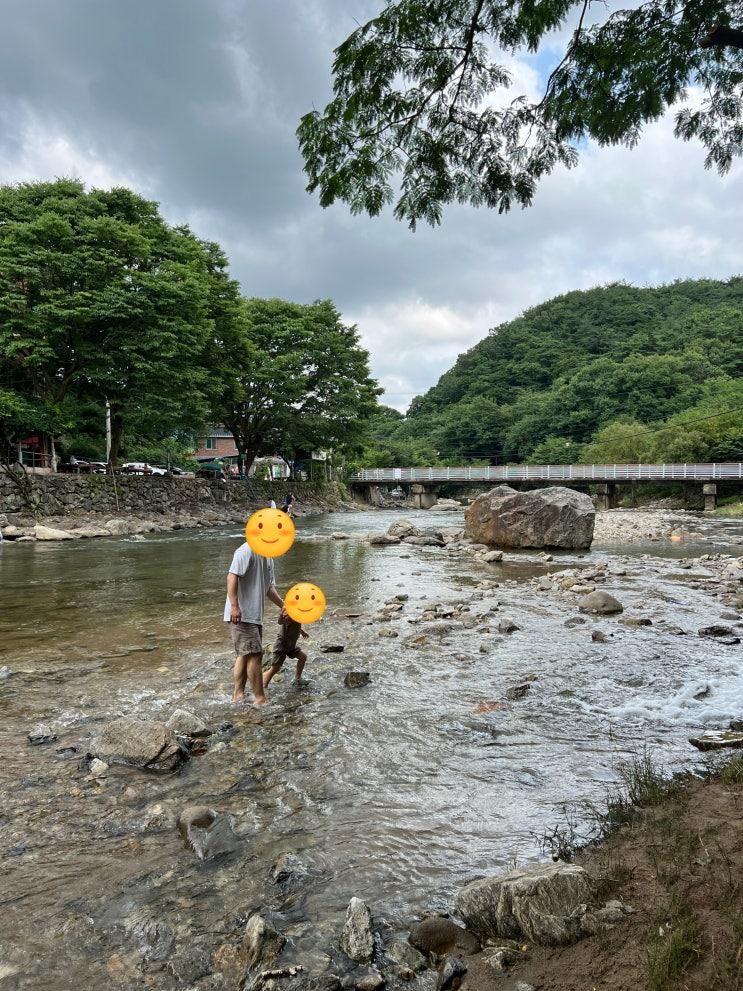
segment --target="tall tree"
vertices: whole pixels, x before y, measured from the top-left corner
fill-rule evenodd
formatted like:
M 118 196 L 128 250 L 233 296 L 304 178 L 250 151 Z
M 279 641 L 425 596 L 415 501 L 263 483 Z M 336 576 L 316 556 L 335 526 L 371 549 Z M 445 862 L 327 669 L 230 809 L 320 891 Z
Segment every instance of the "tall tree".
M 574 165 L 580 142 L 635 145 L 644 125 L 685 100 L 688 86 L 702 89 L 702 105 L 678 110 L 675 135 L 686 140 L 697 137 L 707 149 L 706 165 L 725 173 L 743 149 L 743 30 L 743 7 L 739 0 L 652 0 L 615 11 L 586 0 L 388 0 L 380 14 L 356 30 L 335 52 L 334 97 L 323 112 L 308 113 L 299 124 L 298 136 L 311 191 L 319 190 L 322 206 L 345 200 L 353 211 L 375 215 L 396 198 L 394 215 L 414 227 L 419 220 L 439 223 L 444 205 L 457 202 L 508 210 L 515 204 L 530 206 L 538 181 L 558 164 Z M 539 101 L 507 93 L 512 78 L 503 64 L 503 53 L 542 51 L 554 66 Z M 555 31 L 571 31 L 562 57 L 553 57 Z
M 287 454 L 326 446 L 351 448 L 360 441 L 367 416 L 372 412 L 379 389 L 370 377 L 367 352 L 360 346 L 357 328 L 344 325 L 330 300 L 306 305 L 274 299 L 249 299 L 244 302 L 243 321 L 232 324 L 223 340 L 219 360 L 219 380 L 213 406 L 213 415 L 231 431 L 247 471 L 257 455 L 281 451 Z
M 204 417 L 206 376 L 200 359 L 214 324 L 210 314 L 212 284 L 224 262 L 186 228 L 170 228 L 158 213 L 157 205 L 125 189 L 86 191 L 78 181 L 62 180 L 51 183 L 33 183 L 0 187 L 0 361 L 7 374 L 22 375 L 35 395 L 47 404 L 63 407 L 70 391 L 112 404 L 112 460 L 115 464 L 125 425 L 144 435 L 156 436 L 177 426 L 195 425 Z

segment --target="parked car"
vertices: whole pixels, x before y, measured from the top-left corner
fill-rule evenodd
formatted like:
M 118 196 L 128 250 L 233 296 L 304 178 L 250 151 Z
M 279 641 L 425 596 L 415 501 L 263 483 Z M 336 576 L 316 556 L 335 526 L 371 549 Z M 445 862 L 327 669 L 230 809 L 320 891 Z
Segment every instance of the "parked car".
M 166 469 L 159 467 L 148 464 L 150 463 L 134 462 L 122 464 L 122 470 L 133 473 L 147 475 L 165 475 L 168 473 Z
M 91 461 L 83 459 L 78 459 L 72 456 L 68 462 L 60 465 L 58 470 L 67 473 L 105 473 L 107 470 L 107 465 L 102 462 Z

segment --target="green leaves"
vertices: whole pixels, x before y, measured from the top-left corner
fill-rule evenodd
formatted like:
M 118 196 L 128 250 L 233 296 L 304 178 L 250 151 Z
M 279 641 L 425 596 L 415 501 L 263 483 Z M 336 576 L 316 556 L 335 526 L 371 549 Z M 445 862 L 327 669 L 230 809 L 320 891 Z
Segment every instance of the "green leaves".
M 378 16 L 357 29 L 336 51 L 332 70 L 334 96 L 322 113 L 313 112 L 302 117 L 297 132 L 310 192 L 318 192 L 322 206 L 345 200 L 353 212 L 375 215 L 392 202 L 395 216 L 414 229 L 419 220 L 439 224 L 445 205 L 456 202 L 505 210 L 531 205 L 539 180 L 559 165 L 570 167 L 577 161 L 576 144 L 591 139 L 601 144 L 636 144 L 645 125 L 685 99 L 689 85 L 704 91 L 702 109 L 681 109 L 676 118 L 677 137 L 700 140 L 707 147 L 707 165 L 724 172 L 743 151 L 743 52 L 729 48 L 703 48 L 699 42 L 715 23 L 743 23 L 741 0 L 707 0 L 679 6 L 669 0 L 649 0 L 640 6 L 608 13 L 604 7 L 565 0 L 513 3 L 507 0 L 390 0 Z M 498 52 L 536 52 L 552 31 L 573 27 L 573 34 L 538 103 L 507 93 L 509 74 L 498 61 Z

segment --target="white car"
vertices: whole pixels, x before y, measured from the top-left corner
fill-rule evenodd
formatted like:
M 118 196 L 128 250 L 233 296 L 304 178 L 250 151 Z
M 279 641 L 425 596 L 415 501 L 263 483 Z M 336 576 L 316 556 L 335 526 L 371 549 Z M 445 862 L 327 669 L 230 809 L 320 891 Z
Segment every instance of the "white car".
M 126 463 L 121 466 L 123 470 L 140 474 L 166 475 L 167 471 L 161 468 L 155 467 L 147 463 L 135 462 L 131 463 Z

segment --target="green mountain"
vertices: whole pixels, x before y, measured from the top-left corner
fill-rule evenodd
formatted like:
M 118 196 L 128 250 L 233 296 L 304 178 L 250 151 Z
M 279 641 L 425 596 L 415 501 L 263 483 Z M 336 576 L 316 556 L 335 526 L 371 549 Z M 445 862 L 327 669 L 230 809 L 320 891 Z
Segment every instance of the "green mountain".
M 582 460 L 663 460 L 743 459 L 743 277 L 724 281 L 680 281 L 653 289 L 622 284 L 571 292 L 528 310 L 521 317 L 497 327 L 458 360 L 425 395 L 415 398 L 405 418 L 382 412 L 372 426 L 373 439 L 364 455 L 367 462 L 380 464 L 386 454 L 397 465 L 414 450 L 418 463 L 519 462 L 565 462 Z

